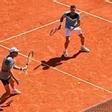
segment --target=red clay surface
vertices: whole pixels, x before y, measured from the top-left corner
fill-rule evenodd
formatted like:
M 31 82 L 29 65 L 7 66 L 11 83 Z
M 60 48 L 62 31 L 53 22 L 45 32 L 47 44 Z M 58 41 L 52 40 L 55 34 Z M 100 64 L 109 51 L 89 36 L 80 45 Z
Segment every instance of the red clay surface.
M 91 49 L 91 53 L 81 53 L 74 58 L 60 62 L 60 57 L 63 51 L 63 45 L 65 40 L 64 27 L 51 38 L 50 38 L 48 34 L 51 28 L 58 25 L 58 23 L 53 24 L 37 30 L 31 32 L 0 43 L 0 44 L 9 48 L 15 46 L 20 49 L 20 52 L 25 55 L 31 50 L 35 52 L 34 60 L 29 67 L 28 73 L 26 76 L 25 74 L 14 70 L 15 75 L 21 80 L 18 88 L 22 91 L 21 95 L 10 98 L 14 100 L 10 107 L 3 108 L 5 112 L 67 112 L 78 112 L 92 105 L 103 101 L 112 97 L 112 70 L 111 72 L 112 64 L 111 65 L 112 58 L 112 54 L 111 50 L 112 46 L 112 23 L 107 22 L 103 20 L 91 16 L 81 12 L 81 26 L 86 37 L 86 45 Z M 47 24 L 60 18 L 64 11 L 69 9 L 64 6 L 55 3 L 50 0 L 43 0 L 45 1 L 37 0 L 11 0 L 2 0 L 0 4 L 0 15 L 1 17 L 0 22 L 1 26 L 0 28 L 0 32 L 1 41 L 17 34 L 19 34 L 43 25 Z M 80 0 L 58 0 L 61 2 L 68 5 L 72 4 L 76 4 L 79 9 L 83 10 L 96 15 L 112 21 L 112 10 L 106 10 L 111 9 L 112 5 L 100 0 L 96 0 L 96 2 L 91 2 L 88 0 L 78 1 Z M 74 55 L 80 47 L 80 42 L 78 37 L 72 32 L 71 37 L 71 42 L 69 48 L 69 56 Z M 16 63 L 19 65 L 24 66 L 25 61 L 25 57 L 19 55 L 16 60 Z M 3 57 L 8 54 L 8 50 L 0 46 L 0 57 L 1 63 Z M 48 61 L 52 67 L 38 66 L 40 63 L 40 61 Z M 0 82 L 0 94 L 4 93 L 4 88 Z M 76 79 L 76 77 L 83 79 L 83 81 Z M 105 91 L 97 87 L 103 87 L 106 91 Z M 56 59 L 59 63 L 54 63 Z M 49 62 L 52 61 L 52 63 Z M 80 82 L 80 84 L 77 83 Z

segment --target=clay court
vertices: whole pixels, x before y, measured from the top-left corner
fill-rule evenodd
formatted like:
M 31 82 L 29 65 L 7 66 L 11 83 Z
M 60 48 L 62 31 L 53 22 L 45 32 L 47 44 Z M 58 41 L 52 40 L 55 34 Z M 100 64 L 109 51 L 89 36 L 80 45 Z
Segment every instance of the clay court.
M 14 100 L 11 105 L 3 108 L 3 112 L 80 112 L 85 109 L 92 106 L 110 99 L 112 98 L 112 34 L 112 4 L 107 2 L 104 0 L 97 0 L 93 1 L 87 0 L 31 0 L 1 0 L 0 5 L 0 67 L 3 57 L 9 53 L 8 49 L 14 46 L 20 50 L 20 53 L 16 60 L 17 65 L 21 66 L 25 65 L 27 55 L 29 51 L 34 51 L 34 56 L 28 70 L 28 74 L 24 74 L 23 72 L 13 71 L 16 77 L 20 79 L 20 85 L 16 87 L 21 90 L 22 94 L 9 98 Z M 81 15 L 81 27 L 83 31 L 86 38 L 86 46 L 91 49 L 90 53 L 77 53 L 80 48 L 80 38 L 71 31 L 71 40 L 68 51 L 69 53 L 69 58 L 63 61 L 60 57 L 64 49 L 65 35 L 64 24 L 61 30 L 57 32 L 51 37 L 49 36 L 49 32 L 53 27 L 57 27 L 59 24 L 59 19 L 65 10 L 69 10 L 69 5 L 74 4 L 78 7 L 77 8 Z M 1 96 L 4 92 L 3 84 L 0 81 L 0 92 Z M 105 112 L 111 112 L 111 110 Z

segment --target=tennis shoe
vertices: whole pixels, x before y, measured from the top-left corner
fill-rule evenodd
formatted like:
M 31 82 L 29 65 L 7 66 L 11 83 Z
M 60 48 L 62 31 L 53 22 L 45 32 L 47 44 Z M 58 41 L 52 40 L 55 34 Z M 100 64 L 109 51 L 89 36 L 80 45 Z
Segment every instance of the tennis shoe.
M 88 47 L 82 46 L 80 49 L 80 51 L 85 52 L 90 52 L 90 49 L 86 48 Z
M 65 51 L 64 50 L 62 57 L 66 58 L 68 55 L 69 54 Z
M 16 95 L 21 94 L 21 91 L 17 90 L 19 89 L 14 89 L 11 91 L 11 95 Z

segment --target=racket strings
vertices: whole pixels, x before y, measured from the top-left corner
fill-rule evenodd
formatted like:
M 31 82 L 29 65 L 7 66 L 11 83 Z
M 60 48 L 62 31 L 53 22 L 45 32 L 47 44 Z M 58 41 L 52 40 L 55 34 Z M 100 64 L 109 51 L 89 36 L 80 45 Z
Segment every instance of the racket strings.
M 27 65 L 31 62 L 34 55 L 34 52 L 32 51 L 31 50 L 28 54 L 26 65 Z

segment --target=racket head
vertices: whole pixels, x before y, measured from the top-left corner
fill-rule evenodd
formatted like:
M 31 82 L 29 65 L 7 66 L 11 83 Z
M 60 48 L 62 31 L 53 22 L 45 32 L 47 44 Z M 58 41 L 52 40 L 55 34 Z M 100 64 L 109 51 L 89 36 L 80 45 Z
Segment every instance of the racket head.
M 49 33 L 50 36 L 52 36 L 59 30 L 56 28 L 52 28 Z
M 30 62 L 31 62 L 34 55 L 34 52 L 32 51 L 31 50 L 28 54 L 26 64 L 28 66 Z

